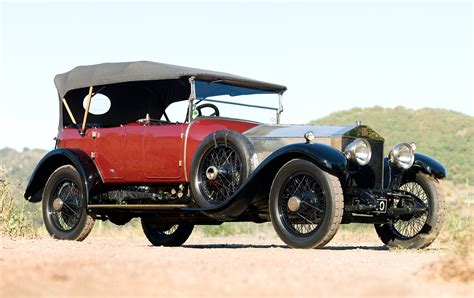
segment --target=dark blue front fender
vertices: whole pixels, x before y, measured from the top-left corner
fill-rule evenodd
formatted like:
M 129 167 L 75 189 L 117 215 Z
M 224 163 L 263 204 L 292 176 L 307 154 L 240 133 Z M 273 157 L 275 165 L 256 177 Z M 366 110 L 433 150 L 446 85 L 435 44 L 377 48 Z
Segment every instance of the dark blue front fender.
M 447 172 L 445 168 L 441 163 L 434 159 L 426 155 L 419 153 L 415 153 L 415 160 L 413 165 L 410 169 L 403 171 L 398 168 L 394 165 L 389 165 L 388 158 L 384 158 L 384 188 L 394 187 L 400 183 L 402 176 L 411 175 L 416 175 L 416 173 L 421 172 L 425 173 L 434 177 L 438 179 L 443 179 L 447 177 Z
M 426 155 L 419 153 L 415 153 L 415 161 L 413 166 L 412 169 L 418 169 L 428 174 L 433 176 L 438 179 L 443 179 L 447 177 L 447 171 L 445 167 L 438 161 Z
M 338 150 L 330 146 L 322 144 L 312 144 L 298 143 L 283 147 L 276 151 L 267 158 L 264 161 L 256 170 L 266 167 L 272 164 L 277 160 L 282 158 L 288 161 L 295 158 L 302 158 L 311 161 L 323 170 L 335 175 L 336 175 L 345 171 L 347 167 L 347 158 Z
M 281 167 L 289 161 L 296 158 L 305 159 L 312 162 L 325 171 L 337 176 L 343 173 L 347 167 L 347 159 L 341 152 L 334 148 L 323 144 L 311 144 L 299 143 L 286 146 L 279 149 L 266 158 L 244 182 L 228 201 L 222 205 L 215 207 L 204 209 L 188 209 L 191 210 L 198 210 L 203 212 L 207 215 L 218 219 L 227 218 L 235 218 L 244 212 L 249 206 L 252 200 L 267 199 L 274 177 Z

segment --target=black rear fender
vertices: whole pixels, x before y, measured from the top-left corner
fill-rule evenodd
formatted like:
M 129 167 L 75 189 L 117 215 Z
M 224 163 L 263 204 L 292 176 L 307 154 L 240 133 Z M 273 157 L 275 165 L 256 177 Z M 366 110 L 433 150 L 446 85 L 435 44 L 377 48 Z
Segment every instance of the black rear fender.
M 72 165 L 79 173 L 83 182 L 84 189 L 88 189 L 86 201 L 88 201 L 88 195 L 102 185 L 102 180 L 98 171 L 93 161 L 86 153 L 79 149 L 55 149 L 44 156 L 35 168 L 29 182 L 24 194 L 24 198 L 32 202 L 40 202 L 42 199 L 42 193 L 46 183 L 52 173 L 58 168 L 64 165 Z

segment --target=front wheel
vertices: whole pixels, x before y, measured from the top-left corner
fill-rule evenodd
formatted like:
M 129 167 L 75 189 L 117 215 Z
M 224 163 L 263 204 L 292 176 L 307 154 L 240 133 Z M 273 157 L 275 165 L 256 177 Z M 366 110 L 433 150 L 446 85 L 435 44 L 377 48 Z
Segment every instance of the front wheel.
M 171 247 L 176 246 L 181 246 L 189 237 L 193 231 L 194 225 L 182 223 L 183 224 L 163 224 L 155 223 L 146 219 L 142 217 L 141 222 L 144 233 L 148 240 L 155 246 L 167 246 Z
M 80 176 L 77 170 L 72 165 L 66 165 L 60 167 L 53 172 L 46 183 L 43 193 L 43 219 L 48 233 L 53 237 L 57 239 L 82 241 L 86 238 L 93 228 L 95 218 L 93 214 L 88 214 L 87 209 L 85 190 Z
M 270 193 L 269 204 L 271 220 L 274 228 L 281 239 L 292 248 L 318 248 L 327 244 L 335 235 L 342 220 L 343 208 L 343 193 L 338 178 L 323 171 L 311 162 L 300 159 L 294 159 L 285 164 L 275 176 Z
M 444 217 L 445 200 L 438 181 L 434 178 L 428 175 L 422 173 L 418 173 L 414 176 L 406 179 L 401 184 L 400 189 L 411 193 L 423 204 L 429 209 L 427 211 L 412 215 L 408 217 L 399 218 L 388 224 L 376 224 L 375 229 L 379 237 L 383 243 L 390 247 L 413 249 L 421 249 L 430 245 L 436 238 L 440 231 Z M 395 204 L 401 204 L 401 202 L 395 202 Z

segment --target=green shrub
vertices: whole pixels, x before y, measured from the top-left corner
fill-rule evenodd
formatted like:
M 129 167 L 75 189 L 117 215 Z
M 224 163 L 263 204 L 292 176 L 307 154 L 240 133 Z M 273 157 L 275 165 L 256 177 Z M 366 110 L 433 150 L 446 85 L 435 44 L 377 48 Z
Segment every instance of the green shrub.
M 200 226 L 199 228 L 205 236 L 210 237 L 228 236 L 237 235 L 255 235 L 261 233 L 267 233 L 270 229 L 271 223 L 257 224 L 249 222 L 240 222 L 238 223 L 224 223 L 220 225 L 216 225 Z

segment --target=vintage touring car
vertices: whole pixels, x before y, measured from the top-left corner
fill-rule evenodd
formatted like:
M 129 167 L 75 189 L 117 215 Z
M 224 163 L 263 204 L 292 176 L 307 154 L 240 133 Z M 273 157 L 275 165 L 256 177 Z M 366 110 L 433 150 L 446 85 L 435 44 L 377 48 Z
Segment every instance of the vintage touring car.
M 55 148 L 42 159 L 34 170 L 24 195 L 31 202 L 42 202 L 44 223 L 51 236 L 59 239 L 84 240 L 90 232 L 96 219 L 123 225 L 135 217 L 140 217 L 145 235 L 153 245 L 175 246 L 183 244 L 190 235 L 195 225 L 216 225 L 226 222 L 271 222 L 279 237 L 291 247 L 300 248 L 322 247 L 332 239 L 341 223 L 372 223 L 382 242 L 391 247 L 422 248 L 431 244 L 439 233 L 444 215 L 444 200 L 438 181 L 446 176 L 446 170 L 438 161 L 415 151 L 415 143 L 399 143 L 384 157 L 384 139 L 373 129 L 359 122 L 346 126 L 313 126 L 280 124 L 282 97 L 287 87 L 224 73 L 144 61 L 125 63 L 109 63 L 79 67 L 55 77 L 60 106 L 59 128 Z M 238 117 L 230 114 L 238 108 L 271 112 L 274 124 L 238 119 L 250 114 L 240 112 Z M 183 104 L 177 119 L 171 119 L 171 108 L 177 103 Z M 274 106 L 257 101 L 259 96 L 272 97 Z M 239 102 L 241 98 L 252 99 L 246 103 Z M 316 104 L 304 109 L 318 109 Z

